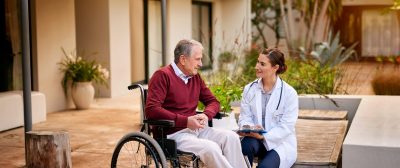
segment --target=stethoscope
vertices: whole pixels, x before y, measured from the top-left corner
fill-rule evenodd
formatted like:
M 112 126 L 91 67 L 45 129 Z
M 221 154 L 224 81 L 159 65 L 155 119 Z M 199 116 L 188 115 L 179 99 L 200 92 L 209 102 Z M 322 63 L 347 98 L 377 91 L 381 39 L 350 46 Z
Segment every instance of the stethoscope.
M 279 108 L 282 96 L 283 89 L 284 85 L 283 86 L 283 81 L 280 77 L 281 83 L 280 94 L 278 104 L 276 108 L 276 112 Z M 258 83 L 260 79 L 257 79 L 257 80 L 251 83 L 249 88 L 244 96 L 246 97 L 249 92 L 250 91 L 252 86 L 257 83 Z M 247 104 L 248 104 L 252 101 L 255 96 L 255 93 L 254 95 Z

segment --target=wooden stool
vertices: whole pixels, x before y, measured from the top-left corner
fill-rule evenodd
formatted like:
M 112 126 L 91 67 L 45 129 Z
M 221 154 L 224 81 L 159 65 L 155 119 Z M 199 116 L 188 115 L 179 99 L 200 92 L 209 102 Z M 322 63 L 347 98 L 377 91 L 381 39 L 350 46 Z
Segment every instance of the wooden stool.
M 71 155 L 71 149 L 69 141 L 69 137 L 67 132 L 32 131 L 26 133 L 26 143 L 25 147 L 27 148 L 27 152 L 26 157 L 27 155 L 26 166 L 29 168 L 43 167 L 60 168 L 72 168 Z

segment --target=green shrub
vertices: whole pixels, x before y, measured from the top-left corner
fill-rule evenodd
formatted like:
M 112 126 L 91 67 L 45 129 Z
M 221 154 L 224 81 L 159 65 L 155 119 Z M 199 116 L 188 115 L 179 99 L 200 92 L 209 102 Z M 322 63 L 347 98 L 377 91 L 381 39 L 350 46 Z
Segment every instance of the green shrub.
M 220 64 L 227 63 L 229 63 L 233 61 L 236 57 L 237 56 L 233 53 L 228 51 L 224 51 L 226 52 L 222 52 L 219 56 L 218 59 Z
M 328 66 L 320 66 L 319 62 L 315 61 L 311 61 L 305 62 L 288 59 L 287 61 L 288 71 L 281 75 L 281 76 L 287 83 L 296 89 L 299 94 L 331 94 L 336 93 L 337 89 L 336 78 L 342 74 L 336 68 L 332 68 Z
M 237 82 L 243 85 L 245 85 L 255 80 L 256 76 L 255 74 L 256 74 L 255 68 L 258 58 L 259 54 L 259 50 L 255 48 L 253 48 L 250 50 L 245 52 L 245 61 L 242 65 L 242 67 L 243 71 L 241 75 L 237 75 L 239 76 L 241 80 Z
M 236 83 L 231 79 L 224 73 L 220 72 L 221 73 L 214 74 L 210 77 L 205 79 L 206 82 L 209 83 L 209 87 L 211 91 L 220 103 L 221 108 L 221 112 L 225 112 L 230 113 L 231 111 L 231 103 L 234 101 L 240 100 L 243 88 L 244 87 Z M 203 110 L 204 106 L 200 101 L 198 107 L 199 110 Z

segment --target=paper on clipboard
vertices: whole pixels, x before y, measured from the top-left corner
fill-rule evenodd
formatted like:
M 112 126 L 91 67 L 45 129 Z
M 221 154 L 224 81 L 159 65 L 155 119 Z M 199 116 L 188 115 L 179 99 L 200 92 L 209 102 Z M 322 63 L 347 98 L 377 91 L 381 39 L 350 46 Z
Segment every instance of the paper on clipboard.
M 258 133 L 262 134 L 260 133 L 267 133 L 267 131 L 262 128 L 254 126 L 245 125 L 243 126 L 238 130 L 237 131 L 237 132 L 244 133 L 248 133 L 253 132 Z

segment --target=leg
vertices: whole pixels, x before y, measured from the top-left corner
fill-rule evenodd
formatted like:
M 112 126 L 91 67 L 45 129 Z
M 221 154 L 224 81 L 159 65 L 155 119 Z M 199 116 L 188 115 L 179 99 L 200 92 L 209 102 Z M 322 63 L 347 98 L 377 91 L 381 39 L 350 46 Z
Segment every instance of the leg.
M 244 137 L 241 142 L 242 150 L 243 155 L 247 156 L 249 161 L 252 167 L 253 163 L 254 156 L 259 156 L 262 152 L 259 150 L 265 151 L 265 149 L 262 143 L 260 143 L 260 141 L 254 138 L 250 137 Z
M 201 160 L 209 167 L 228 168 L 232 168 L 228 161 L 223 155 L 221 149 L 218 144 L 209 140 L 205 139 L 198 138 L 198 134 L 193 132 L 187 131 L 181 131 L 181 132 L 177 134 L 173 134 L 172 136 L 168 136 L 169 139 L 173 139 L 175 140 L 177 144 L 177 148 L 180 150 L 193 153 L 200 157 Z
M 279 168 L 280 164 L 280 158 L 278 154 L 275 150 L 269 150 L 271 151 L 267 151 L 264 157 L 259 160 L 259 162 L 258 167 L 263 168 Z
M 241 152 L 240 138 L 239 138 L 238 134 L 232 131 L 213 128 L 208 127 L 203 129 L 199 132 L 199 137 L 202 138 L 210 140 L 218 144 L 220 150 L 221 149 L 222 149 L 222 153 L 225 157 L 232 167 L 239 168 L 246 168 L 247 166 L 242 153 Z

